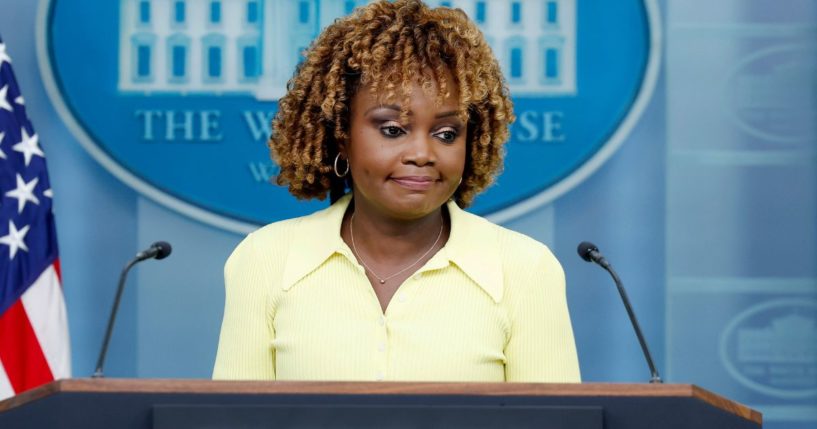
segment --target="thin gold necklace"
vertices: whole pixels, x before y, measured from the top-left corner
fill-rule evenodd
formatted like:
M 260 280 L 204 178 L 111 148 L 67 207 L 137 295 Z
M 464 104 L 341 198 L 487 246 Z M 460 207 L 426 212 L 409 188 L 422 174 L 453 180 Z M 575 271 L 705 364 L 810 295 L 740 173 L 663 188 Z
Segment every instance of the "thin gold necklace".
M 355 255 L 368 272 L 372 274 L 378 280 L 381 285 L 386 283 L 390 279 L 404 272 L 414 266 L 430 253 L 438 243 L 442 235 L 444 227 L 444 221 L 441 210 L 441 226 L 438 235 L 436 239 L 429 249 L 425 251 L 422 255 L 409 265 L 394 273 L 386 277 L 382 277 L 375 273 L 365 262 L 356 247 L 354 235 L 353 222 L 355 213 L 353 213 L 350 218 L 350 236 L 352 244 L 352 249 Z

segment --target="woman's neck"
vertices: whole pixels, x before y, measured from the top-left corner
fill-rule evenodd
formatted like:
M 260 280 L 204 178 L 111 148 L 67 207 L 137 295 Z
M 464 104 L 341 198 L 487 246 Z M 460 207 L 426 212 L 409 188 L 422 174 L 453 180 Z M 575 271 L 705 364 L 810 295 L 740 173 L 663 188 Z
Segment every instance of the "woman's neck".
M 421 217 L 408 219 L 389 216 L 381 211 L 368 207 L 353 200 L 351 210 L 347 210 L 342 235 L 347 243 L 355 246 L 359 257 L 381 263 L 398 263 L 417 256 L 433 247 L 441 248 L 447 240 L 449 232 L 443 206 Z

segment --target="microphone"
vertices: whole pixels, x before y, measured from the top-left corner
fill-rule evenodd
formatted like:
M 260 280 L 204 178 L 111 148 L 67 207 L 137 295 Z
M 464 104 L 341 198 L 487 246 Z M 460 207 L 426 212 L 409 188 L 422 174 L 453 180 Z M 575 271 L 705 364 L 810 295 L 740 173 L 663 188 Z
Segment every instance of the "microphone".
M 164 259 L 172 253 L 172 248 L 170 244 L 164 241 L 159 241 L 154 243 L 147 249 L 136 254 L 134 258 L 125 265 L 120 275 L 118 286 L 114 302 L 109 319 L 105 335 L 97 362 L 95 371 L 92 378 L 103 378 L 103 366 L 114 324 L 128 272 L 133 266 L 142 261 L 154 258 L 158 260 Z
M 627 295 L 622 283 L 620 279 L 610 264 L 599 251 L 596 245 L 587 241 L 579 243 L 577 251 L 580 257 L 586 261 L 596 263 L 606 270 L 612 277 L 616 285 L 638 339 L 649 368 L 651 375 L 649 383 L 663 383 L 652 359 L 650 352 Z
M 170 244 L 164 241 L 159 241 L 154 243 L 147 249 L 141 252 L 137 253 L 135 258 L 139 261 L 154 258 L 160 260 L 166 258 L 172 252 L 172 248 Z

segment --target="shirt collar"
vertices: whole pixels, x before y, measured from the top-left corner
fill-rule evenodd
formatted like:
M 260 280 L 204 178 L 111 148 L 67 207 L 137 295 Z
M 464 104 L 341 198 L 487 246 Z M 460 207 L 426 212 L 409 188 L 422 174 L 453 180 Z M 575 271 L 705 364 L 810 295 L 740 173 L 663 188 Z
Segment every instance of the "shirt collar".
M 451 221 L 451 231 L 447 243 L 425 266 L 422 271 L 441 269 L 453 263 L 492 298 L 497 303 L 503 298 L 503 279 L 501 265 L 497 248 L 497 229 L 491 226 L 485 219 L 464 211 L 453 201 L 448 201 L 447 206 Z M 340 235 L 341 225 L 345 213 L 351 201 L 351 194 L 347 194 L 328 208 L 298 219 L 297 237 L 292 243 L 282 279 L 283 290 L 288 290 L 304 277 L 319 267 L 332 255 L 339 253 L 354 261 L 354 256 Z
M 294 220 L 297 222 L 295 236 L 291 243 L 282 279 L 282 286 L 284 290 L 288 290 L 301 279 L 316 269 L 335 253 L 341 253 L 354 260 L 353 256 L 340 235 L 342 221 L 347 208 L 351 200 L 351 194 L 347 194 L 338 200 L 328 208 L 318 211 L 310 215 Z
M 462 270 L 468 277 L 478 285 L 497 303 L 501 301 L 503 294 L 503 272 L 498 247 L 498 228 L 483 218 L 462 210 L 454 201 L 449 201 L 447 205 L 451 221 L 451 232 L 445 247 L 435 257 L 447 258 Z

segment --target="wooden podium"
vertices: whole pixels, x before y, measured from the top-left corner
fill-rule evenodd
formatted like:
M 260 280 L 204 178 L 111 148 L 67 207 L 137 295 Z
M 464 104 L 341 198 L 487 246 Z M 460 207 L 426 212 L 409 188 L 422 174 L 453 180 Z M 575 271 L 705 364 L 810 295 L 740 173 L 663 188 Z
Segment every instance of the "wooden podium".
M 384 382 L 289 382 L 123 379 L 71 379 L 57 381 L 0 402 L 0 429 L 49 428 L 154 428 L 158 429 L 229 428 L 439 428 L 655 429 L 761 428 L 762 416 L 758 412 L 693 385 L 605 384 L 444 383 Z

